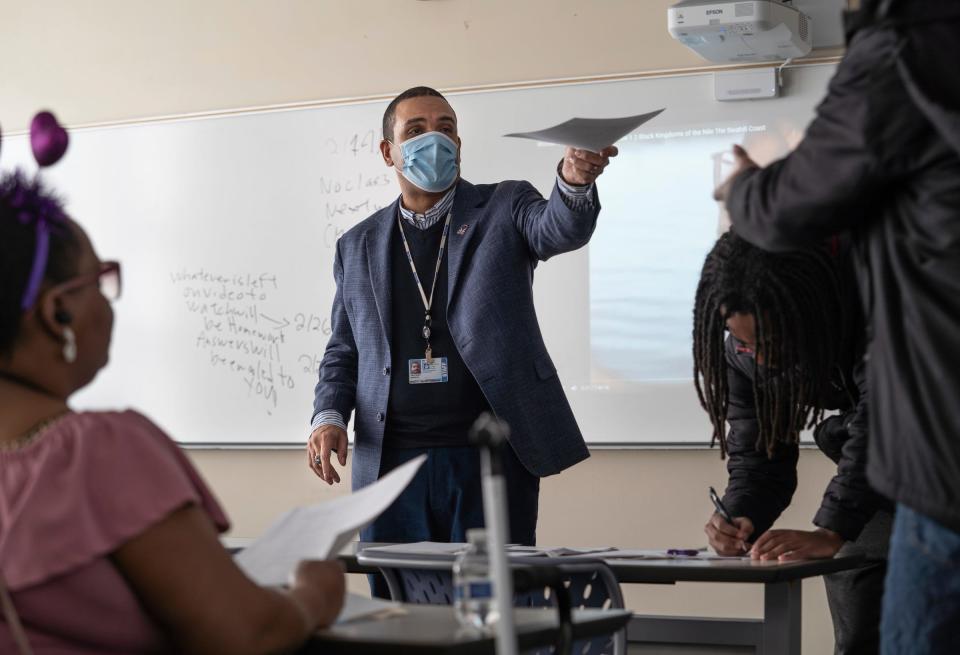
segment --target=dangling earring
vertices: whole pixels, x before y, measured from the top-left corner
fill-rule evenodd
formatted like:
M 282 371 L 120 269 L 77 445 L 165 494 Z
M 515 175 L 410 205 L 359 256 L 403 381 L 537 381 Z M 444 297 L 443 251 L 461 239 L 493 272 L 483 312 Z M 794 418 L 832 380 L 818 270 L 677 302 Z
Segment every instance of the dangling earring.
M 70 327 L 63 327 L 62 331 L 64 340 L 62 352 L 64 361 L 69 364 L 75 362 L 77 357 L 77 347 L 75 334 Z

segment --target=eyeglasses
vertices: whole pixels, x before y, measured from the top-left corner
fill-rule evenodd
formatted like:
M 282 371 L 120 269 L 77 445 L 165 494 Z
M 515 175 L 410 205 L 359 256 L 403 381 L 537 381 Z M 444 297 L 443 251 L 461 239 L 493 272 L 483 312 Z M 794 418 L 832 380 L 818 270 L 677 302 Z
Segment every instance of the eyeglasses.
M 87 285 L 96 282 L 102 295 L 110 302 L 116 301 L 121 296 L 121 270 L 120 263 L 116 261 L 101 262 L 98 272 L 78 276 L 58 285 L 61 291 L 70 291 Z

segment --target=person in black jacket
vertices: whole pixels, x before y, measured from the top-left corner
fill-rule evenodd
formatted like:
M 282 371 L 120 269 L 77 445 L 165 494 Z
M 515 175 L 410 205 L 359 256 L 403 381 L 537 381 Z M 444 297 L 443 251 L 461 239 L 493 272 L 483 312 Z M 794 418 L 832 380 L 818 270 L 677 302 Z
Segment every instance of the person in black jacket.
M 804 138 L 792 154 L 762 169 L 754 165 L 745 152 L 738 150 L 739 170 L 715 194 L 724 200 L 737 233 L 766 250 L 792 249 L 848 228 L 853 229 L 861 291 L 866 309 L 870 437 L 867 476 L 874 489 L 899 503 L 890 550 L 882 626 L 884 653 L 960 653 L 960 310 L 960 74 L 960 3 L 930 0 L 892 1 L 865 2 L 849 35 L 848 50 Z
M 734 519 L 732 525 L 715 513 L 704 527 L 711 546 L 721 555 L 749 554 L 756 559 L 781 561 L 832 557 L 838 553 L 863 555 L 867 561 L 862 569 L 825 576 L 825 584 L 834 627 L 837 653 L 879 653 L 880 610 L 891 521 L 890 506 L 870 489 L 866 479 L 866 395 L 863 391 L 862 329 L 854 282 L 835 241 L 833 254 L 826 246 L 779 254 L 765 253 L 730 231 L 720 237 L 706 258 L 697 291 L 694 313 L 694 354 L 695 382 L 700 401 L 713 423 L 713 437 L 728 460 L 729 481 L 722 501 Z M 837 472 L 828 485 L 810 531 L 770 529 L 790 501 L 796 488 L 800 430 L 815 426 L 816 445 L 838 465 Z M 839 412 L 824 418 L 826 410 Z

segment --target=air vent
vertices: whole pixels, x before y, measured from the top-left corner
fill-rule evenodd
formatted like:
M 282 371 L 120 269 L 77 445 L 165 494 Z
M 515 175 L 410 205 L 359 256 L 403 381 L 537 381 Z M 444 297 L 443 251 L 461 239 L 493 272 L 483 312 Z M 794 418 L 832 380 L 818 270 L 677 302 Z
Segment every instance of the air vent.
M 735 12 L 735 17 L 745 17 L 754 15 L 754 5 L 751 3 L 739 3 L 734 6 Z
M 805 15 L 801 13 L 799 16 L 799 32 L 800 36 L 803 41 L 807 41 L 808 37 L 808 21 Z

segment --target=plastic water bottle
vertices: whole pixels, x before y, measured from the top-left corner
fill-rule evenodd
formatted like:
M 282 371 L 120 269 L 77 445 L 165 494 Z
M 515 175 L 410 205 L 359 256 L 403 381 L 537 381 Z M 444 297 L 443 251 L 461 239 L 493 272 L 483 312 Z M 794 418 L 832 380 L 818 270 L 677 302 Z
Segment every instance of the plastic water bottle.
M 493 598 L 493 583 L 491 575 L 486 531 L 482 529 L 472 529 L 467 531 L 468 548 L 457 556 L 453 568 L 454 600 L 455 613 L 462 626 L 490 633 L 498 617 Z

